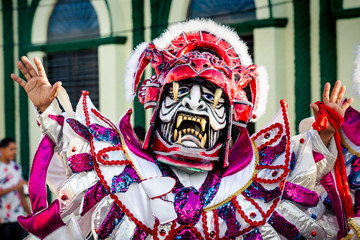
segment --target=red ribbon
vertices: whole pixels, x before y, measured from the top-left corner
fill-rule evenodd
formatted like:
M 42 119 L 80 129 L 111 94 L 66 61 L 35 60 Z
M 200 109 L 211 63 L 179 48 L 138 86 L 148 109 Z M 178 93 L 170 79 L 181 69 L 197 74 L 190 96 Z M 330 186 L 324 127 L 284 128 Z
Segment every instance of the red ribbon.
M 353 217 L 354 215 L 351 196 L 350 194 L 345 165 L 345 162 L 342 153 L 341 144 L 341 140 L 339 132 L 339 128 L 340 128 L 343 121 L 343 117 L 333 109 L 327 106 L 322 102 L 318 102 L 314 103 L 319 107 L 319 113 L 313 125 L 313 128 L 318 131 L 323 130 L 327 128 L 328 121 L 336 130 L 334 134 L 334 138 L 336 143 L 336 145 L 338 152 L 337 158 L 334 169 L 335 174 L 336 184 L 338 188 L 341 199 L 347 218 Z

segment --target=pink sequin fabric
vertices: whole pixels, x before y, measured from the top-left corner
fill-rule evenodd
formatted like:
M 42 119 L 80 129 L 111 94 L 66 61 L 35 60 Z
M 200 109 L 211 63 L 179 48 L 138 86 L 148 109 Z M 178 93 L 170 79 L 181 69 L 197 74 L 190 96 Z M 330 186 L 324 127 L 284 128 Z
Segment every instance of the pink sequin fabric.
M 282 235 L 287 239 L 300 239 L 301 236 L 299 231 L 296 226 L 287 221 L 284 217 L 275 211 L 268 221 L 268 223 L 272 225 L 272 226 L 278 233 Z
M 280 196 L 281 192 L 279 187 L 273 188 L 275 189 L 269 190 L 265 189 L 261 184 L 257 182 L 253 182 L 244 192 L 245 195 L 256 199 L 260 199 L 264 200 L 265 203 L 267 203 Z
M 77 134 L 87 141 L 90 142 L 90 136 L 89 131 L 86 126 L 85 126 L 78 121 L 70 118 L 66 120 L 66 121 L 69 125 L 74 131 Z
M 118 205 L 114 203 L 111 208 L 108 214 L 100 227 L 98 231 L 98 235 L 99 239 L 104 239 L 110 236 L 110 235 L 119 222 L 121 221 L 124 216 L 124 213 L 123 213 Z
M 103 187 L 100 181 L 93 186 L 89 189 L 87 191 L 85 194 L 84 199 L 83 208 L 81 213 L 81 217 L 105 197 L 107 194 L 106 190 Z
M 94 170 L 94 168 L 91 156 L 89 153 L 79 153 L 81 154 L 76 154 L 72 156 L 68 159 L 69 163 L 69 166 L 74 173 L 77 173 L 86 171 L 90 171 Z
M 285 186 L 283 197 L 283 199 L 285 199 L 307 207 L 313 207 L 317 205 L 319 201 L 319 197 L 317 193 L 310 190 L 299 185 L 289 182 L 287 182 Z

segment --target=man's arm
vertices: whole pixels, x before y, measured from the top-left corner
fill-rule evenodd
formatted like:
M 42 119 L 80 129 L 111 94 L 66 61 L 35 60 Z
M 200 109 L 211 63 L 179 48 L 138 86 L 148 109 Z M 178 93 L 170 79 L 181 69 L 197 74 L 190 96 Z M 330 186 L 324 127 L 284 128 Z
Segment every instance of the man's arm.
M 5 195 L 12 191 L 14 191 L 22 188 L 25 183 L 26 185 L 26 181 L 22 180 L 20 180 L 18 184 L 12 187 L 5 189 L 1 189 L 0 192 L 0 197 Z
M 20 195 L 21 203 L 24 209 L 27 214 L 31 214 L 32 213 L 30 208 L 26 199 L 26 197 L 23 190 L 23 187 L 22 187 L 18 189 L 18 191 Z

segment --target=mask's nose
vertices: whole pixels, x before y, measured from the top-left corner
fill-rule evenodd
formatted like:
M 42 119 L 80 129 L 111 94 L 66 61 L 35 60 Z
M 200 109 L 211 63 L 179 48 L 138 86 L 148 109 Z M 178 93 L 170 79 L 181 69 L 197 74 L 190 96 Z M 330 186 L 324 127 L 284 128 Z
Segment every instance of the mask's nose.
M 199 59 L 192 59 L 190 62 L 190 66 L 198 73 L 204 70 L 205 69 L 209 68 L 211 65 L 208 59 L 205 59 L 201 58 Z
M 187 108 L 191 110 L 195 110 L 200 111 L 205 109 L 205 105 L 204 101 L 201 100 L 201 89 L 199 85 L 195 85 L 191 88 L 190 93 L 190 97 L 184 97 L 182 100 L 182 105 Z

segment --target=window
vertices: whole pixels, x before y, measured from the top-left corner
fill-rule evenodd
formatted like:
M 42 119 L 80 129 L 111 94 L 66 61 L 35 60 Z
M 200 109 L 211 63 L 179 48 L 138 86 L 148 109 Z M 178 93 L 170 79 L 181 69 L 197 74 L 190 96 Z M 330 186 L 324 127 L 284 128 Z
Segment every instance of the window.
M 44 61 L 49 80 L 53 84 L 58 81 L 62 82 L 64 87 L 68 93 L 74 109 L 81 95 L 81 90 L 88 90 L 93 103 L 97 107 L 99 107 L 98 75 L 98 52 L 96 47 L 93 48 L 48 54 Z M 67 42 L 70 46 L 73 41 L 98 38 L 100 36 L 98 19 L 94 8 L 89 0 L 59 0 L 56 5 L 50 17 L 48 32 L 48 43 L 62 43 Z
M 225 24 L 233 24 L 256 19 L 255 4 L 254 0 L 192 0 L 190 5 L 189 12 L 189 18 L 210 18 L 217 22 Z

